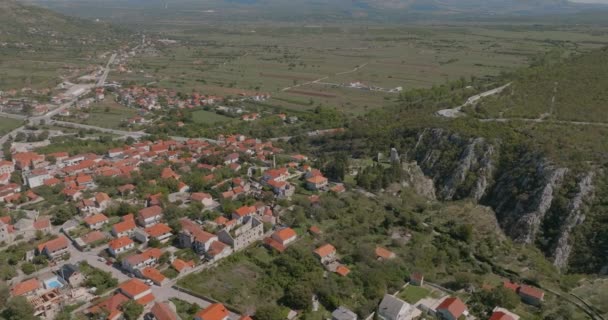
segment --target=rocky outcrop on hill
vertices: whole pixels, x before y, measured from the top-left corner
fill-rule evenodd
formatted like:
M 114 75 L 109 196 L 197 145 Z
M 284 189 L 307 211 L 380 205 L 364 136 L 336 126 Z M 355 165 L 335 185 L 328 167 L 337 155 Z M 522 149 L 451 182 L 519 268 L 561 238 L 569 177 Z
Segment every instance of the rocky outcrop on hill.
M 585 201 L 593 196 L 593 171 L 585 174 L 576 173 L 572 169 L 555 165 L 538 152 L 530 150 L 501 150 L 501 141 L 489 141 L 483 138 L 466 138 L 442 129 L 425 129 L 418 133 L 416 143 L 407 154 L 408 159 L 417 162 L 424 174 L 431 178 L 435 186 L 437 198 L 441 200 L 454 200 L 468 198 L 493 208 L 501 227 L 508 236 L 520 243 L 537 244 L 554 263 L 557 267 L 566 268 L 572 250 L 571 235 L 575 227 L 584 222 Z

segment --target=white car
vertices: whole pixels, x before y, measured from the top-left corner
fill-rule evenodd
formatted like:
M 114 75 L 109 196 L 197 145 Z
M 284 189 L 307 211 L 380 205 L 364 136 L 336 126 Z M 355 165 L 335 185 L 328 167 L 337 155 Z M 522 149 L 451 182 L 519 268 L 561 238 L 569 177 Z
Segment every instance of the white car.
M 101 262 L 105 263 L 106 261 L 106 259 L 102 257 L 100 257 L 99 256 L 98 261 Z

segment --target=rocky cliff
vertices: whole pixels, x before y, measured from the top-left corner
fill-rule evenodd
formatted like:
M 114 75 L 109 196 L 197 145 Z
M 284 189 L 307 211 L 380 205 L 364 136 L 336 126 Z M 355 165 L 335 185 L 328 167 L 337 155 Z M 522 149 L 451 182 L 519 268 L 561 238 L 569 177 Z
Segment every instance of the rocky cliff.
M 583 172 L 579 168 L 575 169 L 557 166 L 534 150 L 506 148 L 498 141 L 489 141 L 483 138 L 468 138 L 440 129 L 425 129 L 418 133 L 415 143 L 406 155 L 409 160 L 417 161 L 424 174 L 433 179 L 435 185 L 437 198 L 444 200 L 454 200 L 468 198 L 493 208 L 500 224 L 505 233 L 517 242 L 537 245 L 552 260 L 557 267 L 566 268 L 573 247 L 571 236 L 575 227 L 585 221 L 586 201 L 593 196 L 594 184 L 594 172 Z

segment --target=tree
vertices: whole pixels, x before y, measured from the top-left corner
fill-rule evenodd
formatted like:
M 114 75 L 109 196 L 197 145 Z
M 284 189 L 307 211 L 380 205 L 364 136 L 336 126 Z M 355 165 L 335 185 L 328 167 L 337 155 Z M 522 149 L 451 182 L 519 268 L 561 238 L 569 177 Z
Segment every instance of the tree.
M 35 272 L 36 268 L 34 264 L 29 262 L 25 262 L 21 267 L 22 271 L 27 275 L 29 275 Z
M 122 310 L 124 314 L 125 319 L 128 320 L 137 320 L 141 314 L 142 314 L 144 309 L 142 305 L 133 300 L 131 300 L 124 304 Z
M 284 311 L 278 306 L 274 305 L 266 305 L 259 307 L 256 311 L 254 318 L 257 320 L 281 320 L 285 319 L 286 315 Z
M 21 296 L 16 296 L 18 297 L 11 298 L 8 302 L 5 309 L 2 313 L 3 318 L 7 320 L 37 320 L 38 318 L 33 315 L 34 311 L 33 306 L 28 302 L 26 298 Z
M 302 283 L 302 284 L 288 286 L 282 299 L 282 303 L 291 308 L 297 310 L 307 310 L 311 309 L 312 305 L 312 289 L 307 285 Z

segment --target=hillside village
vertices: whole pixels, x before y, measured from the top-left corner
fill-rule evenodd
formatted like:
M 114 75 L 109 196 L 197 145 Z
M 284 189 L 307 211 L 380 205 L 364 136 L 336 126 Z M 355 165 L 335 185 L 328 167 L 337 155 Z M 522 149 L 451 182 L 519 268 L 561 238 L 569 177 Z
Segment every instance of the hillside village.
M 34 307 L 36 316 L 52 320 L 63 306 L 77 304 L 82 313 L 114 320 L 125 317 L 126 307 L 131 300 L 144 307 L 145 313 L 156 319 L 175 319 L 176 315 L 169 298 L 189 296 L 188 300 L 204 307 L 194 318 L 208 320 L 247 319 L 247 315 L 234 314 L 221 304 L 179 291 L 176 281 L 188 274 L 215 267 L 219 261 L 247 248 L 261 244 L 280 254 L 302 236 L 283 221 L 283 214 L 290 210 L 289 201 L 296 192 L 307 192 L 312 204 L 324 193 L 340 194 L 347 191 L 344 185 L 331 182 L 319 170 L 312 167 L 307 156 L 299 154 L 286 154 L 270 142 L 238 135 L 217 137 L 217 143 L 193 139 L 185 141 L 141 141 L 108 150 L 105 154 L 70 154 L 63 152 L 40 154 L 34 151 L 12 153 L 10 161 L 0 162 L 0 198 L 5 207 L 0 224 L 0 237 L 4 246 L 12 250 L 31 243 L 36 245 L 17 261 L 17 271 L 5 276 L 11 287 L 11 295 L 25 297 Z M 445 319 L 475 318 L 467 314 L 467 307 L 460 299 L 445 293 L 424 299 L 412 305 L 388 293 L 379 305 L 378 318 L 392 320 L 413 319 L 432 315 Z M 313 253 L 326 270 L 342 277 L 349 277 L 349 266 L 341 262 L 338 249 L 327 242 L 315 249 Z M 76 211 L 66 217 L 41 215 L 46 203 L 45 196 L 57 198 Z M 527 302 L 534 305 L 542 303 L 544 293 L 532 287 L 505 282 L 505 287 L 517 292 Z M 333 319 L 357 319 L 357 315 L 344 306 L 333 313 Z M 189 209 L 190 215 L 180 217 L 166 211 L 167 203 Z M 518 319 L 517 315 L 499 307 L 490 319 Z M 375 251 L 378 259 L 391 260 L 396 254 L 379 246 Z M 423 274 L 410 276 L 410 286 L 424 286 Z M 143 181 L 141 171 L 157 170 L 157 178 Z M 313 235 L 322 232 L 316 226 L 305 232 Z M 198 177 L 190 182 L 182 177 Z M 120 180 L 136 182 L 120 184 Z M 151 193 L 155 189 L 167 192 Z M 101 289 L 100 283 L 110 286 Z

